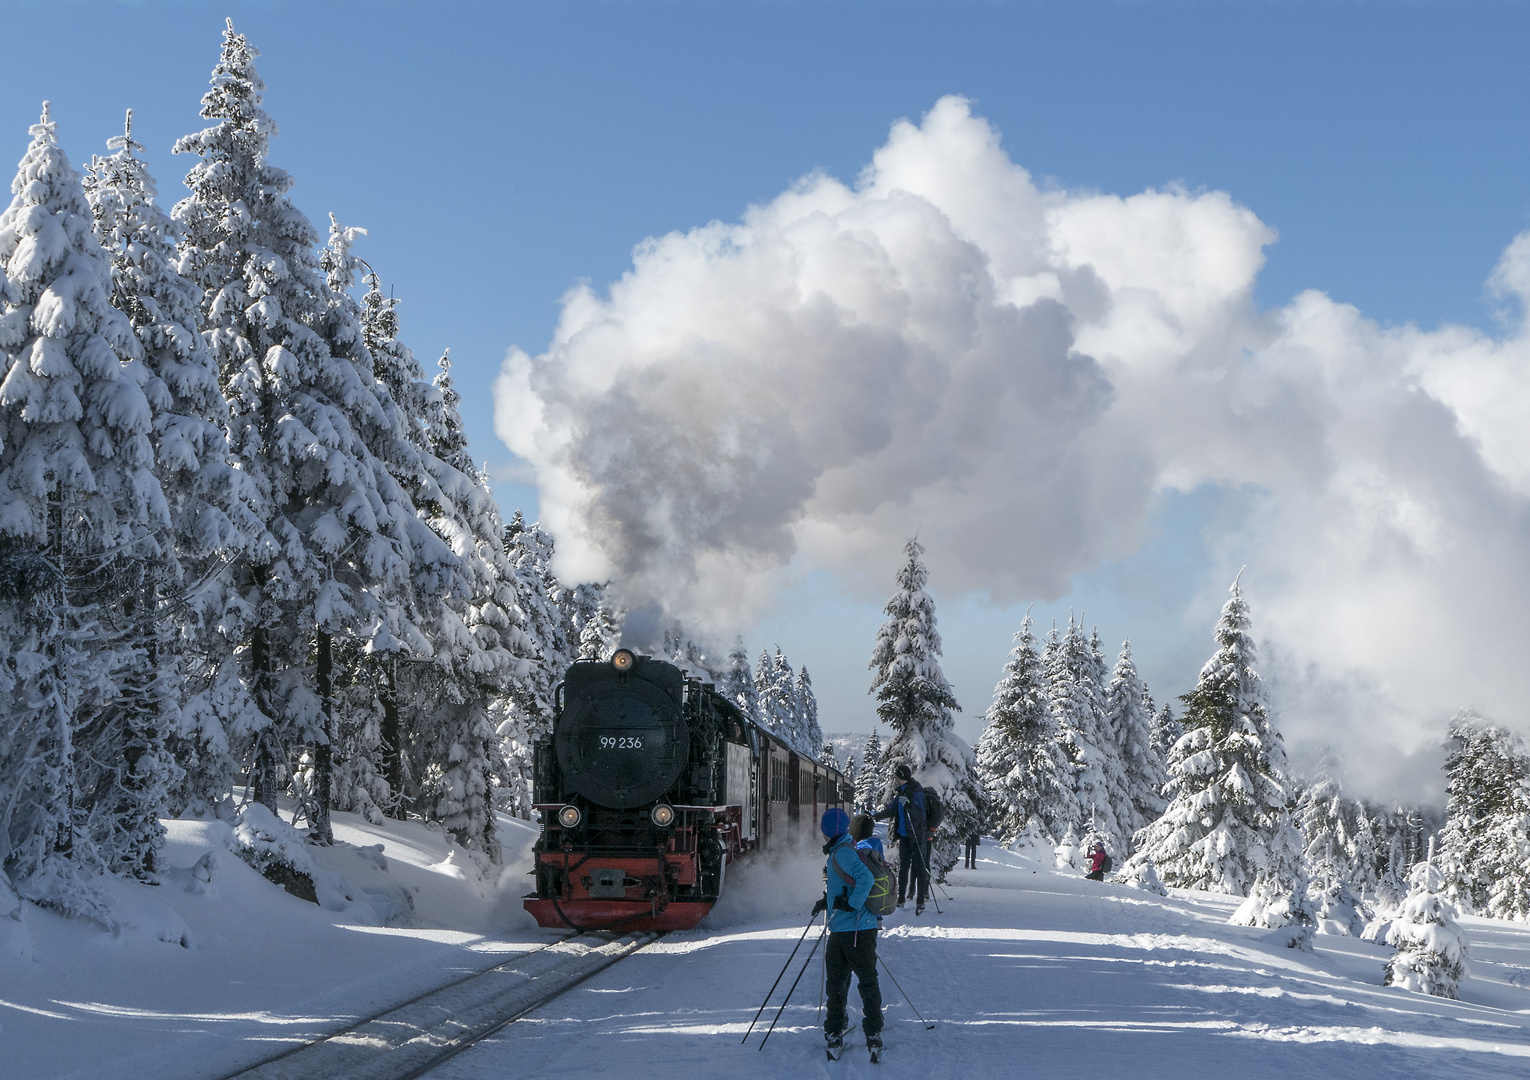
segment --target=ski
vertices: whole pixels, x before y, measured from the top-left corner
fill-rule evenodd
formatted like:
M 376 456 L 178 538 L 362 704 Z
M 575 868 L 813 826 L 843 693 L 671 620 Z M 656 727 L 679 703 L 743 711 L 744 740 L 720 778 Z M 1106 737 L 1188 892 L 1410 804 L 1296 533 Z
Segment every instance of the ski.
M 867 1046 L 869 1054 L 870 1063 L 875 1064 L 879 1063 L 883 1047 L 880 1037 L 874 1037 L 875 1041 L 868 1039 Z
M 843 1036 L 841 1035 L 829 1039 L 826 1048 L 827 1061 L 836 1061 L 840 1059 L 844 1049 Z

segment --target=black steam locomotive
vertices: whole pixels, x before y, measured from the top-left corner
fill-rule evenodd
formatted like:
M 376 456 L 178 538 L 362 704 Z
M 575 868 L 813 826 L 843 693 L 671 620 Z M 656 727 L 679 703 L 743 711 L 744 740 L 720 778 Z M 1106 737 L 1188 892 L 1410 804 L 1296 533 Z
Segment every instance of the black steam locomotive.
M 675 665 L 621 649 L 608 661 L 576 661 L 558 688 L 553 732 L 534 747 L 534 801 L 543 829 L 534 849 L 535 891 L 524 898 L 524 905 L 543 926 L 582 929 L 686 929 L 694 926 L 720 897 L 729 864 L 749 851 L 783 845 L 795 836 L 816 837 L 818 817 L 828 806 L 845 806 L 853 797 L 841 774 L 799 754 L 748 717 L 712 685 L 687 676 Z

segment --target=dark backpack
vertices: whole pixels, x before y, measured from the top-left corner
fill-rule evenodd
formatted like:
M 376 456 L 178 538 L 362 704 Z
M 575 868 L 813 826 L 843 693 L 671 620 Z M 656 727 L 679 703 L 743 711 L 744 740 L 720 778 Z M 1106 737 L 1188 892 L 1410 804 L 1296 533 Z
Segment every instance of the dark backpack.
M 865 910 L 878 917 L 885 917 L 896 909 L 896 896 L 891 872 L 885 861 L 873 850 L 856 847 L 852 849 L 873 876 L 873 885 L 865 903 Z M 838 877 L 853 890 L 855 878 L 841 867 L 836 854 L 829 859 Z
M 930 829 L 938 828 L 943 821 L 944 811 L 939 795 L 932 789 L 927 787 L 923 789 L 924 800 L 925 826 Z
M 1104 857 L 1104 860 L 1102 864 L 1102 872 L 1107 873 L 1113 871 L 1113 861 L 1111 857 L 1107 852 Z

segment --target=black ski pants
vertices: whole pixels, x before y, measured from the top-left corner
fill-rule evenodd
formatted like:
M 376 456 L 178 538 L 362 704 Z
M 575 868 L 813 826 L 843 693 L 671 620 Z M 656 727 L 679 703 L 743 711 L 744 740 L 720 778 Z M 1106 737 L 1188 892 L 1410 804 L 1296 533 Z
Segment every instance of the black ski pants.
M 925 904 L 929 888 L 929 877 L 924 848 L 916 838 L 901 835 L 898 839 L 899 847 L 898 898 L 900 903 L 904 902 L 908 895 L 909 875 L 912 870 L 917 890 L 916 904 Z
M 868 1036 L 878 1034 L 883 1028 L 882 1001 L 878 977 L 876 949 L 877 930 L 830 932 L 825 956 L 827 1007 L 824 1025 L 826 1036 L 847 1029 L 847 999 L 852 973 L 856 977 L 862 1003 L 864 1033 Z

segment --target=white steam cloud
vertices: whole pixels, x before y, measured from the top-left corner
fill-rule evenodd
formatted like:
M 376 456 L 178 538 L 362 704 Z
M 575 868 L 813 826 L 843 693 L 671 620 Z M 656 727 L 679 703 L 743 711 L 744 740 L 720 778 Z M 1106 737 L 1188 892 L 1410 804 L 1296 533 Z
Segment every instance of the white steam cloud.
M 1237 531 L 1208 537 L 1219 562 L 1205 586 L 1220 595 L 1240 564 L 1284 692 L 1287 733 L 1416 748 L 1446 714 L 1467 700 L 1516 723 L 1530 694 L 1530 627 L 1520 613 L 1530 590 L 1530 340 L 1522 328 L 1500 341 L 1466 329 L 1386 329 L 1315 291 L 1261 313 L 1251 295 L 1272 230 L 1223 192 L 1149 191 L 1129 197 L 1040 190 L 963 98 L 944 97 L 918 125 L 899 121 L 855 186 L 815 174 L 742 219 L 647 241 L 605 298 L 583 287 L 569 293 L 554 341 L 540 357 L 513 350 L 496 387 L 497 432 L 536 471 L 543 517 L 557 535 L 566 574 L 619 580 L 634 604 L 658 598 L 721 629 L 743 624 L 789 575 L 817 565 L 850 574 L 874 565 L 879 580 L 916 527 L 943 590 L 982 589 L 1002 601 L 1061 595 L 1073 574 L 1135 550 L 1162 492 L 1228 484 L 1251 494 L 1259 510 Z M 1511 301 L 1530 302 L 1530 233 L 1508 248 L 1491 284 Z

